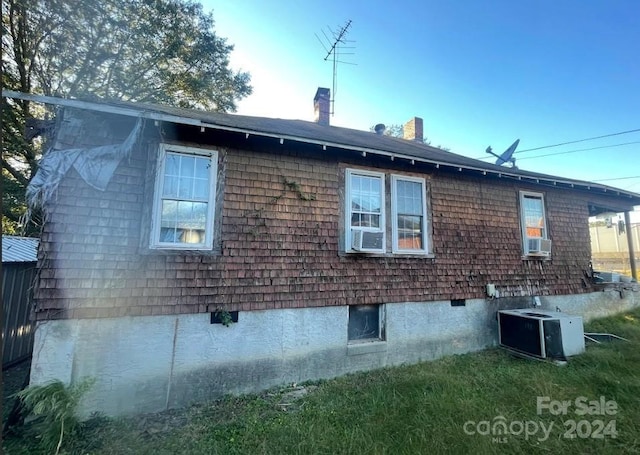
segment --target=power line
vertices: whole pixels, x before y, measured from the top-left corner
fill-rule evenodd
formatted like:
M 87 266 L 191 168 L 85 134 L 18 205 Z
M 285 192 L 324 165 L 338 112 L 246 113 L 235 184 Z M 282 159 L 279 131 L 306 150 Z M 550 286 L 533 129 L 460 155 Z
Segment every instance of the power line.
M 545 157 L 561 155 L 574 153 L 586 151 L 596 150 L 600 149 L 617 147 L 640 143 L 640 140 L 631 142 L 602 146 L 575 150 L 560 152 L 553 153 L 541 155 L 532 156 L 528 157 L 518 158 L 518 161 L 529 159 L 533 159 Z
M 532 159 L 560 155 L 574 153 L 578 152 L 595 150 L 609 148 L 618 147 L 628 145 L 636 144 L 640 143 L 640 141 L 633 141 L 631 142 L 601 146 L 589 148 L 560 152 L 553 153 L 528 157 L 524 157 L 518 158 L 519 161 L 527 159 Z M 486 156 L 476 159 L 483 160 L 490 160 L 494 157 Z
M 640 128 L 636 129 L 619 132 L 588 138 L 549 145 L 528 149 L 516 151 L 515 154 L 533 151 L 565 145 L 599 139 L 609 137 L 626 134 L 632 133 L 640 131 Z M 483 156 L 475 159 L 481 160 L 488 159 L 492 159 L 492 157 Z
M 622 180 L 635 179 L 640 178 L 640 175 L 636 176 L 632 176 L 616 178 L 601 179 L 595 180 L 591 180 L 594 182 L 600 182 L 609 181 Z
M 520 153 L 538 150 L 560 146 L 565 145 L 593 140 L 598 139 L 620 135 L 627 134 L 640 131 L 640 129 L 631 130 L 625 131 L 594 137 L 571 141 L 551 145 L 543 146 L 529 149 L 521 150 L 514 153 Z

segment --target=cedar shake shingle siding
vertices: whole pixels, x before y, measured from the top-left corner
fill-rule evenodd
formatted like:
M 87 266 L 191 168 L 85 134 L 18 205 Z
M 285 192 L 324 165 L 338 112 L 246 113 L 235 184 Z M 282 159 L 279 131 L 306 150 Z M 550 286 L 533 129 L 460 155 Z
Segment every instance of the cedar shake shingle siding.
M 41 271 L 37 294 L 37 318 L 84 318 L 208 312 L 221 308 L 244 311 L 300 307 L 484 298 L 486 283 L 496 283 L 503 296 L 575 294 L 592 291 L 584 278 L 589 269 L 588 199 L 582 193 L 491 177 L 476 177 L 417 164 L 400 163 L 386 159 L 313 151 L 289 141 L 227 140 L 228 133 L 200 133 L 199 128 L 183 127 L 165 133 L 164 141 L 213 148 L 219 152 L 219 180 L 214 249 L 210 252 L 171 252 L 152 250 L 148 248 L 158 140 L 158 132 L 149 126 L 129 159 L 122 160 L 105 192 L 90 188 L 73 169 L 64 179 L 50 205 L 50 217 L 44 228 L 39 256 Z M 432 257 L 344 254 L 341 242 L 344 220 L 344 169 L 353 167 L 426 178 Z M 549 234 L 553 244 L 552 260 L 523 260 L 518 195 L 519 190 L 544 192 Z M 113 133 L 109 142 L 127 135 L 132 123 L 128 122 L 122 133 Z
M 32 207 L 42 206 L 45 221 L 38 256 L 39 275 L 34 293 L 36 319 L 30 383 L 43 384 L 56 379 L 73 383 L 87 376 L 99 379 L 79 408 L 80 417 L 99 412 L 109 416 L 158 411 L 233 394 L 252 393 L 283 384 L 325 379 L 363 370 L 417 362 L 494 346 L 498 341 L 496 311 L 539 304 L 542 311 L 557 310 L 586 317 L 604 316 L 634 307 L 633 293 L 601 293 L 590 278 L 590 237 L 587 217 L 609 212 L 627 212 L 640 203 L 640 195 L 608 186 L 496 165 L 455 154 L 422 143 L 312 122 L 231 115 L 132 102 L 74 100 L 8 92 L 11 97 L 58 106 L 53 153 L 45 154 L 26 195 Z M 227 328 L 215 321 L 217 310 L 238 311 L 237 323 Z M 527 228 L 538 229 L 541 236 L 527 237 Z

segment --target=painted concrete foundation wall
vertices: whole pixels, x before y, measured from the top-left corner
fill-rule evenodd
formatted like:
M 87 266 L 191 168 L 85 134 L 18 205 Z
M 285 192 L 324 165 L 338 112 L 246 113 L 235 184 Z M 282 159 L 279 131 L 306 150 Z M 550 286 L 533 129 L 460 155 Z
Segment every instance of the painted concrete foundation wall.
M 259 391 L 276 385 L 337 376 L 352 372 L 433 359 L 446 355 L 468 352 L 495 345 L 497 341 L 496 311 L 505 308 L 520 308 L 530 306 L 531 297 L 517 299 L 467 300 L 466 306 L 451 306 L 451 302 L 397 303 L 384 305 L 386 341 L 349 343 L 347 339 L 348 307 L 344 306 L 240 312 L 239 322 L 228 327 L 210 323 L 210 314 L 146 316 L 118 318 L 40 321 L 37 326 L 31 376 L 32 385 L 56 378 L 68 383 L 88 376 L 98 379 L 83 403 L 81 412 L 85 417 L 96 410 L 111 416 L 157 411 L 220 397 L 224 395 Z M 627 292 L 622 297 L 616 292 L 585 294 L 584 296 L 542 297 L 542 307 L 582 315 L 586 320 L 626 310 L 640 305 L 639 292 Z
M 640 306 L 640 287 L 636 285 L 632 289 L 620 290 L 608 290 L 586 294 L 578 296 L 568 296 L 540 297 L 542 309 L 554 310 L 558 309 L 564 313 L 582 316 L 584 322 L 631 310 Z

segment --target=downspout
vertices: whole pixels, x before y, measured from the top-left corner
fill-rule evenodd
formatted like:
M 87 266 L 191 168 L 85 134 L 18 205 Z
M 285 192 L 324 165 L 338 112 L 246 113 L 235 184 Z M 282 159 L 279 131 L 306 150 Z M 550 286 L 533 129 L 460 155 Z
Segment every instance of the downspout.
M 635 252 L 633 246 L 633 239 L 631 225 L 630 216 L 630 212 L 626 211 L 624 214 L 627 239 L 630 262 L 631 272 L 633 278 L 638 282 L 638 276 L 636 266 L 635 256 Z

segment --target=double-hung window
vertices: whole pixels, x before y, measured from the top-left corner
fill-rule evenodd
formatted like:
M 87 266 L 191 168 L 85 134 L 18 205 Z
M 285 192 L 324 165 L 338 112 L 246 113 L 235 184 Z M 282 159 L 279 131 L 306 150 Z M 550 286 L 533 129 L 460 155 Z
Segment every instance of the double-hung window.
M 428 230 L 426 181 L 424 178 L 395 174 L 386 175 L 380 172 L 366 170 L 346 169 L 345 198 L 346 205 L 345 216 L 345 251 L 352 253 L 373 253 L 420 254 L 424 255 L 428 253 Z M 388 252 L 386 245 L 386 236 L 391 236 L 391 245 Z M 386 219 L 386 212 L 391 213 L 391 219 Z M 389 176 L 388 184 L 384 179 Z
M 347 251 L 384 252 L 385 248 L 385 181 L 383 173 L 348 169 L 346 173 L 346 214 L 347 228 L 345 238 Z
M 217 167 L 217 151 L 175 145 L 161 144 L 159 152 L 158 169 L 155 187 L 151 241 L 150 246 L 154 248 L 175 249 L 212 249 L 213 237 Z
M 545 212 L 544 199 L 544 195 L 540 193 L 521 191 L 520 196 L 521 221 L 523 241 L 523 253 L 527 256 L 548 256 L 550 253 L 551 243 L 549 239 Z
M 425 180 L 420 178 L 392 175 L 392 213 L 393 253 L 426 253 L 427 249 L 426 224 L 426 197 Z

